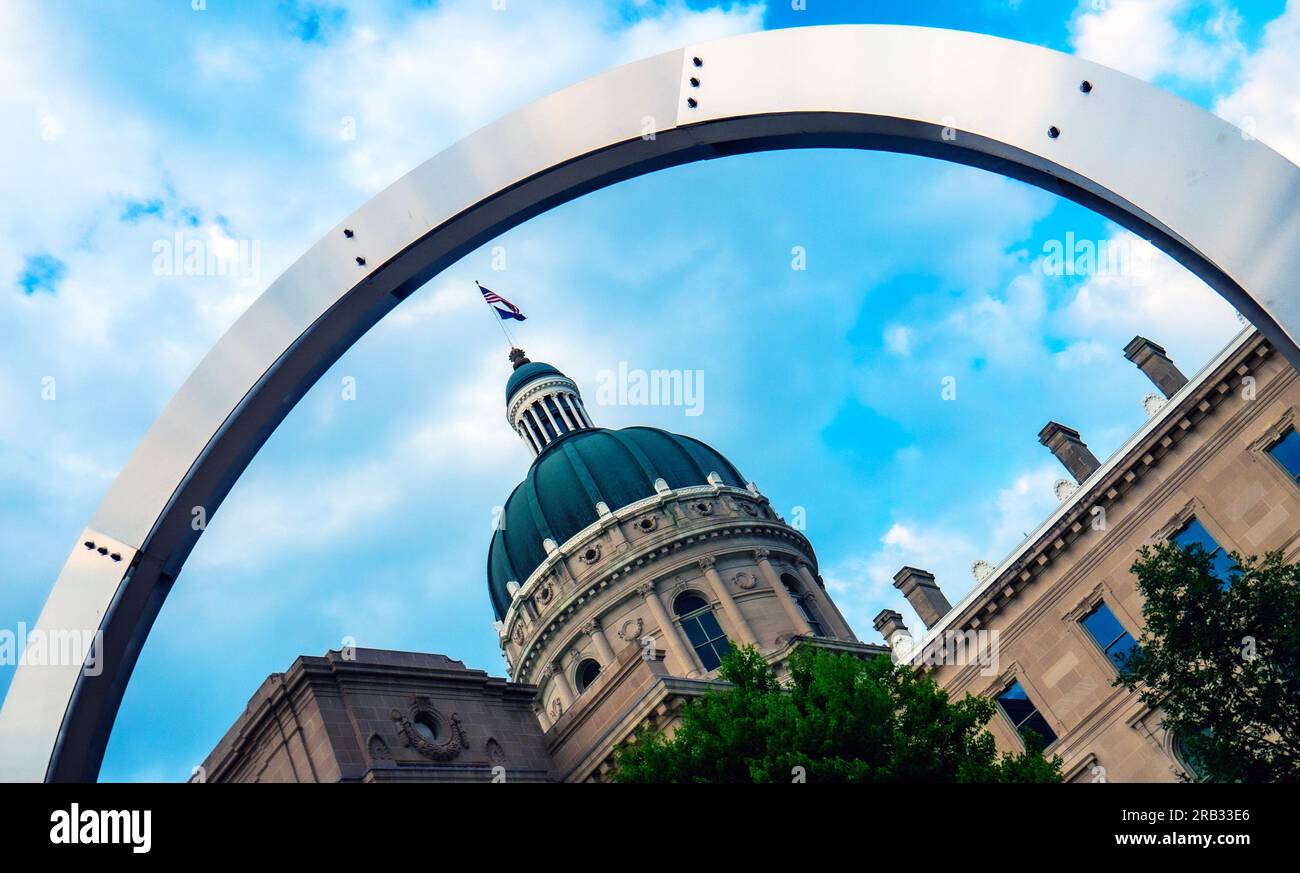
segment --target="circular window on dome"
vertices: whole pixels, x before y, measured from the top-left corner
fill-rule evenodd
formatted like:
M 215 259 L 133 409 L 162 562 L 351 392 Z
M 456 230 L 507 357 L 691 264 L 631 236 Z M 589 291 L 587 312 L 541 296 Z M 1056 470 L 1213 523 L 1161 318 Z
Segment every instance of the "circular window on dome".
M 434 743 L 438 742 L 440 731 L 440 726 L 437 719 L 431 714 L 427 712 L 418 712 L 413 721 L 414 730 L 424 739 L 429 742 Z
M 707 516 L 713 514 L 714 508 L 712 502 L 701 501 L 694 504 L 694 508 L 697 513 L 702 516 Z
M 582 552 L 579 557 L 582 562 L 588 564 L 594 563 L 600 559 L 601 555 L 601 549 L 599 545 L 592 545 Z
M 580 693 L 584 691 L 594 682 L 601 672 L 601 668 L 598 662 L 593 659 L 586 659 L 579 664 L 575 676 L 576 685 Z
M 637 523 L 638 528 L 644 532 L 652 531 L 657 525 L 657 518 L 653 515 L 649 515 L 640 519 Z

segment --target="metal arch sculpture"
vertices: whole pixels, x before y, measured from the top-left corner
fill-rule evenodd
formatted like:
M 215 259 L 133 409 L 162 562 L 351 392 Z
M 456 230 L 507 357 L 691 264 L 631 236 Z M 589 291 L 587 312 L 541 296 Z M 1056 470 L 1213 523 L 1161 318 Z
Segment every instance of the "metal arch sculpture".
M 268 436 L 321 374 L 401 300 L 468 251 L 551 207 L 626 178 L 693 161 L 754 151 L 809 147 L 849 147 L 921 154 L 984 168 L 1035 184 L 1090 207 L 1147 237 L 1221 292 L 1299 366 L 1300 310 L 1300 168 L 1215 116 L 1134 78 L 1069 55 L 989 36 L 915 27 L 835 26 L 764 32 L 695 45 L 625 65 L 539 100 L 471 134 L 409 173 L 349 216 L 275 281 L 216 344 L 174 396 L 118 476 L 67 560 L 39 618 L 37 630 L 102 629 L 101 675 L 90 676 L 79 666 L 20 666 L 0 712 L 0 780 L 94 780 L 129 675 L 161 604 L 202 531 L 191 523 L 197 506 L 210 517 Z

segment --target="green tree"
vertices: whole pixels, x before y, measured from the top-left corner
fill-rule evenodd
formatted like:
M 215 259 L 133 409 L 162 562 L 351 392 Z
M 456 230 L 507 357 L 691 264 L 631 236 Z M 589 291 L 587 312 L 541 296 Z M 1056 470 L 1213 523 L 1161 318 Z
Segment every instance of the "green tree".
M 1300 782 L 1300 568 L 1284 563 L 1280 552 L 1253 559 L 1232 554 L 1236 566 L 1227 571 L 1197 544 L 1184 549 L 1167 543 L 1142 549 L 1133 568 L 1142 597 L 1145 628 L 1136 650 L 1123 662 L 1117 683 L 1138 692 L 1146 704 L 1163 709 L 1162 725 L 1178 738 L 1191 773 L 1185 777 L 1218 782 Z
M 1060 759 L 1044 760 L 1041 743 L 1031 736 L 1025 753 L 997 755 L 992 735 L 982 729 L 996 711 L 993 701 L 973 696 L 954 702 L 931 680 L 881 657 L 866 660 L 804 645 L 790 655 L 790 681 L 784 686 L 754 647 L 733 650 L 724 660 L 719 673 L 732 686 L 710 692 L 683 707 L 680 724 L 671 739 L 645 729 L 617 754 L 615 780 L 622 782 L 792 782 L 802 776 L 809 782 L 1060 782 Z

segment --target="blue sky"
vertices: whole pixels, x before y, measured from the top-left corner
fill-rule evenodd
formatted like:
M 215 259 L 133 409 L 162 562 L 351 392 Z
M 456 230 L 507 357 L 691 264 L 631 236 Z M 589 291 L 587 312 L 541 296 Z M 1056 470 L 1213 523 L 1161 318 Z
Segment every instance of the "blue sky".
M 472 286 L 478 278 L 530 315 L 515 335 L 532 356 L 560 365 L 585 388 L 598 425 L 650 424 L 698 436 L 720 449 L 790 517 L 801 507 L 828 583 L 861 638 L 874 639 L 870 619 L 884 606 L 908 611 L 889 580 L 904 562 L 931 569 L 954 602 L 972 586 L 971 561 L 997 562 L 1049 513 L 1060 468 L 1035 437 L 1048 418 L 1071 424 L 1103 458 L 1141 424 L 1148 384 L 1120 354 L 1136 332 L 1155 338 L 1191 374 L 1241 327 L 1231 307 L 1162 255 L 1126 275 L 1049 276 L 1041 267 L 1045 244 L 1067 237 L 1126 244 L 1128 235 L 1071 202 L 979 171 L 906 156 L 813 150 L 732 158 L 635 179 L 554 210 L 472 254 L 406 301 L 332 368 L 278 430 L 214 518 L 162 612 L 125 696 L 102 779 L 183 779 L 214 745 L 266 674 L 355 638 L 358 645 L 440 652 L 501 675 L 482 569 L 494 510 L 526 470 L 530 456 L 503 421 L 504 346 Z M 340 218 L 419 162 L 509 109 L 609 66 L 700 39 L 771 27 L 848 22 L 913 23 L 989 32 L 1083 54 L 1169 88 L 1300 159 L 1300 10 L 1296 3 L 1175 0 L 905 2 L 709 3 L 510 0 L 497 12 L 489 0 L 302 2 L 39 3 L 15 0 L 0 7 L 0 114 L 12 122 L 0 154 L 0 541 L 8 558 L 0 596 L 0 628 L 33 623 L 66 553 L 132 448 L 202 354 L 269 282 Z M 594 404 L 597 373 L 619 365 L 704 371 L 704 411 Z M 245 277 L 168 275 L 154 265 L 156 246 L 179 235 L 218 251 L 256 244 L 259 269 Z M 943 378 L 956 378 L 957 399 L 940 398 Z M 806 270 L 791 269 L 793 247 L 806 251 Z

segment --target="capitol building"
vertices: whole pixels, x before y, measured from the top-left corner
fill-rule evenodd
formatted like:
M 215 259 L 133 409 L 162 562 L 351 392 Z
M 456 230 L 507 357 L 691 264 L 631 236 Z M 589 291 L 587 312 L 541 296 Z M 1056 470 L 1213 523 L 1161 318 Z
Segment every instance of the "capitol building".
M 1047 736 L 1070 781 L 1173 781 L 1186 777 L 1177 742 L 1159 727 L 1160 714 L 1114 683 L 1112 649 L 1140 636 L 1141 607 L 1129 568 L 1140 545 L 1171 537 L 1251 553 L 1299 549 L 1300 488 L 1277 447 L 1296 437 L 1291 425 L 1300 396 L 1293 369 L 1253 330 L 1245 330 L 1195 378 L 1183 377 L 1158 344 L 1138 336 L 1123 352 L 1153 380 L 1146 424 L 1105 463 L 1094 457 L 1077 431 L 1053 421 L 1038 436 L 1070 476 L 1058 484 L 1059 509 L 998 566 L 978 561 L 973 589 L 954 607 L 933 575 L 921 568 L 901 567 L 895 581 L 924 626 L 910 629 L 901 613 L 884 609 L 874 623 L 882 643 L 861 641 L 825 589 L 813 543 L 774 511 L 770 500 L 718 450 L 692 437 L 649 427 L 602 428 L 590 417 L 578 384 L 558 368 L 513 349 L 505 396 L 506 420 L 534 458 L 506 502 L 487 548 L 486 577 L 497 637 L 511 678 L 496 678 L 444 655 L 362 649 L 299 657 L 287 671 L 269 676 L 193 778 L 208 781 L 608 782 L 617 749 L 645 726 L 671 732 L 685 704 L 717 687 L 719 660 L 733 646 L 754 646 L 781 676 L 795 646 L 811 645 L 864 658 L 892 656 L 928 673 L 953 695 L 980 694 L 1000 703 L 989 729 L 1003 750 L 1018 750 L 1022 726 Z M 994 661 L 928 658 L 956 632 L 995 639 Z M 1097 506 L 1109 521 L 1096 530 Z

